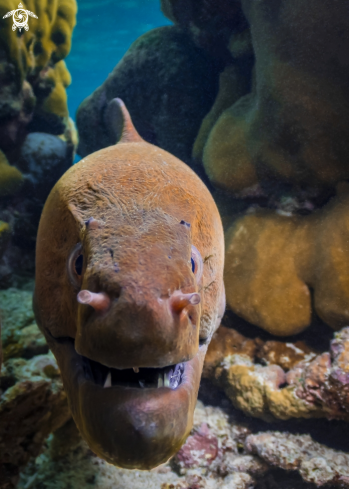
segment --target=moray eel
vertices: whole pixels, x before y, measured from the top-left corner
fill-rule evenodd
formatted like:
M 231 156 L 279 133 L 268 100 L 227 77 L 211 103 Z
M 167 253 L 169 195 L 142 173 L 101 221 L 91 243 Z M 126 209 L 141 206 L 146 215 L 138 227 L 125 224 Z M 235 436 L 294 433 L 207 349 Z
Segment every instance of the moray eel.
M 114 99 L 108 106 L 106 120 L 110 122 L 110 129 L 123 134 L 118 144 L 93 153 L 70 168 L 53 188 L 44 207 L 38 231 L 36 255 L 36 284 L 33 304 L 37 322 L 58 362 L 73 418 L 83 437 L 96 454 L 110 463 L 124 468 L 150 469 L 168 460 L 183 444 L 190 433 L 204 359 L 209 341 L 220 323 L 225 307 L 225 296 L 223 280 L 224 242 L 221 220 L 214 201 L 205 185 L 188 166 L 162 149 L 147 143 L 136 132 L 126 108 L 120 99 Z

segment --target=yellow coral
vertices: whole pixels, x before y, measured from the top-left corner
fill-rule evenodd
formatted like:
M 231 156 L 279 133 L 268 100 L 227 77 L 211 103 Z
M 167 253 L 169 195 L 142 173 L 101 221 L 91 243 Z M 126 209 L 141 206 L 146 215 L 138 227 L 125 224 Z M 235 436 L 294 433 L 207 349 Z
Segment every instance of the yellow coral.
M 314 291 L 314 309 L 321 318 L 334 329 L 338 329 L 349 323 L 349 193 L 344 192 L 336 197 L 322 209 L 308 216 L 287 217 L 278 215 L 275 211 L 262 210 L 241 218 L 230 228 L 226 236 L 226 252 L 225 279 L 227 302 L 236 313 L 273 334 L 284 336 L 298 333 L 310 324 L 312 312 L 312 303 L 309 288 Z
M 0 48 L 8 65 L 3 68 L 6 72 L 11 72 L 8 66 L 13 65 L 15 69 L 11 80 L 12 86 L 11 93 L 19 95 L 22 89 L 23 81 L 28 78 L 32 82 L 43 82 L 51 86 L 52 90 L 48 97 L 46 93 L 47 100 L 39 102 L 39 111 L 49 111 L 59 117 L 67 118 L 68 112 L 65 89 L 70 83 L 70 74 L 62 61 L 70 51 L 72 33 L 76 20 L 77 5 L 75 0 L 23 0 L 23 9 L 27 9 L 38 15 L 38 20 L 29 16 L 29 31 L 22 30 L 20 36 L 18 30 L 12 31 L 12 18 L 4 19 L 0 33 Z M 7 12 L 18 8 L 18 0 L 5 0 L 0 5 L 0 14 L 1 18 Z M 40 94 L 39 98 L 44 95 Z
M 231 358 L 233 364 L 226 367 L 221 380 L 225 389 L 226 394 L 231 400 L 236 408 L 240 409 L 248 415 L 264 419 L 270 422 L 271 416 L 284 420 L 295 417 L 298 418 L 326 417 L 326 412 L 318 406 L 309 403 L 295 395 L 295 386 L 288 386 L 282 389 L 279 388 L 280 380 L 276 381 L 278 376 L 282 377 L 283 373 L 282 369 L 276 365 L 265 367 L 254 365 L 249 361 L 241 362 L 241 358 L 236 355 Z
M 23 182 L 23 177 L 21 173 L 17 168 L 10 165 L 6 157 L 2 151 L 0 151 L 0 197 L 4 197 L 12 194 L 16 192 L 20 187 Z
M 237 101 L 245 92 L 246 82 L 245 78 L 240 75 L 238 68 L 234 65 L 228 65 L 220 75 L 219 90 L 217 97 L 213 106 L 208 114 L 203 120 L 198 135 L 194 144 L 192 153 L 194 159 L 201 160 L 205 144 L 212 128 L 223 111 Z
M 55 114 L 61 117 L 68 117 L 68 113 L 66 88 L 70 85 L 71 81 L 71 77 L 69 72 L 66 66 L 64 61 L 62 60 L 49 70 L 49 71 L 46 77 L 53 81 L 54 87 L 49 96 L 44 99 L 42 106 L 42 110 L 48 112 Z
M 12 32 L 12 19 L 3 22 L 0 32 L 0 45 L 4 49 L 8 56 L 8 61 L 14 63 L 21 73 L 22 81 L 31 70 L 36 74 L 48 65 L 50 60 L 55 63 L 66 57 L 70 50 L 72 33 L 76 20 L 77 5 L 75 0 L 26 0 L 22 2 L 23 8 L 33 12 L 38 16 L 38 20 L 30 17 L 28 31 L 22 31 L 22 35 L 18 36 L 17 30 Z M 7 12 L 18 8 L 18 0 L 5 0 L 0 5 L 0 14 L 1 18 Z

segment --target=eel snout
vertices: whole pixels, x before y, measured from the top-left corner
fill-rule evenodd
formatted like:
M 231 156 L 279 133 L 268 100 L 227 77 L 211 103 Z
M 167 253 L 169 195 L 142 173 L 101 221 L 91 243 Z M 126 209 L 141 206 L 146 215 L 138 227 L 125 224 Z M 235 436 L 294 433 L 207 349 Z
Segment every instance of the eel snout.
M 177 289 L 165 297 L 153 294 L 148 290 L 122 289 L 118 297 L 107 291 L 93 291 L 93 286 L 82 290 L 77 294 L 76 299 L 80 306 L 78 310 L 77 333 L 75 340 L 75 347 L 79 354 L 101 364 L 118 369 L 129 369 L 134 367 L 155 368 L 160 368 L 181 363 L 187 361 L 195 356 L 199 347 L 199 339 L 201 304 L 202 300 L 200 294 L 194 290 L 190 291 Z

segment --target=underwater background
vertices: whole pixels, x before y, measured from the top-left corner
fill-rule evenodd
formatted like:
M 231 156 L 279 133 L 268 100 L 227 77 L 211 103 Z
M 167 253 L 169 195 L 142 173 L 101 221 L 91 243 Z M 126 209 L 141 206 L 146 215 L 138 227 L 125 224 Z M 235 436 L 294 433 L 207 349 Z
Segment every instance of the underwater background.
M 80 103 L 100 85 L 101 85 L 123 56 L 132 43 L 144 33 L 156 27 L 170 24 L 169 20 L 162 14 L 158 0 L 124 0 L 115 2 L 111 0 L 97 1 L 85 0 L 80 2 L 77 17 L 77 24 L 73 32 L 72 49 L 66 60 L 67 66 L 72 76 L 73 83 L 67 90 L 69 112 L 73 118 Z
M 1 330 L 0 415 L 0 489 L 217 489 L 284 489 L 349 488 L 349 89 L 349 12 L 347 0 L 76 0 L 0 0 L 0 318 Z M 169 460 L 148 470 L 118 468 L 96 455 L 93 436 L 87 445 L 73 421 L 62 379 L 68 384 L 75 371 L 64 372 L 51 328 L 65 328 L 74 306 L 61 307 L 60 298 L 75 284 L 73 305 L 82 280 L 84 259 L 73 228 L 63 229 L 70 221 L 66 216 L 53 219 L 62 208 L 54 204 L 42 227 L 44 250 L 35 255 L 40 217 L 53 187 L 73 164 L 101 150 L 109 151 L 120 139 L 126 113 L 113 100 L 117 97 L 123 99 L 138 133 L 156 151 L 166 151 L 192 168 L 181 182 L 170 178 L 162 200 L 175 201 L 186 188 L 185 210 L 192 218 L 198 254 L 192 252 L 189 273 L 198 274 L 196 257 L 209 244 L 214 251 L 201 257 L 205 280 L 180 307 L 209 306 L 215 312 L 202 316 L 197 341 L 200 348 L 207 349 L 193 421 L 186 440 Z M 223 226 L 208 201 L 195 173 L 203 181 L 217 206 Z M 44 323 L 43 316 L 57 307 L 61 315 L 57 324 Z M 106 402 L 95 424 L 112 433 L 112 427 L 103 425 L 109 407 Z M 194 197 L 196 189 L 201 187 L 204 210 L 197 211 Z M 66 243 L 72 244 L 68 260 L 61 263 L 55 258 L 65 252 Z M 82 225 L 95 231 L 102 223 L 89 219 Z M 177 382 L 183 382 L 183 364 L 176 364 Z M 160 415 L 173 426 L 170 406 Z M 128 388 L 140 370 L 136 367 L 128 378 Z M 222 274 L 225 287 L 226 309 L 223 315 Z M 28 29 L 20 25 L 29 10 Z M 34 285 L 42 303 L 33 302 Z M 75 182 L 80 190 L 87 183 L 84 178 Z M 88 182 L 93 191 L 100 175 Z M 105 382 L 117 383 L 115 371 Z M 224 269 L 220 252 L 225 244 Z M 114 272 L 119 273 L 119 264 L 112 262 Z M 190 230 L 191 224 L 183 220 L 179 222 Z

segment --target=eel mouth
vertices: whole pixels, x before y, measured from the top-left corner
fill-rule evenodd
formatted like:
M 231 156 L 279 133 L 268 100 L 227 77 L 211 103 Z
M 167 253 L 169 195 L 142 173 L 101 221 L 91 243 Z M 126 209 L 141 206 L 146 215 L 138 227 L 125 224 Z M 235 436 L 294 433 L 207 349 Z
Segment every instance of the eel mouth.
M 185 366 L 184 362 L 161 368 L 141 368 L 135 367 L 132 369 L 118 369 L 108 367 L 98 362 L 91 360 L 86 357 L 82 357 L 84 371 L 86 378 L 105 388 L 109 388 L 115 386 L 129 388 L 142 388 L 140 389 L 167 387 L 173 389 L 178 388 L 182 382 Z
M 47 340 L 58 362 L 72 415 L 83 437 L 96 454 L 110 463 L 123 468 L 149 470 L 165 462 L 176 453 L 185 441 L 191 430 L 203 364 L 207 346 L 200 346 L 195 356 L 190 360 L 163 367 L 138 367 L 122 369 L 112 368 L 78 354 L 75 349 L 74 338 L 54 338 L 48 332 Z

